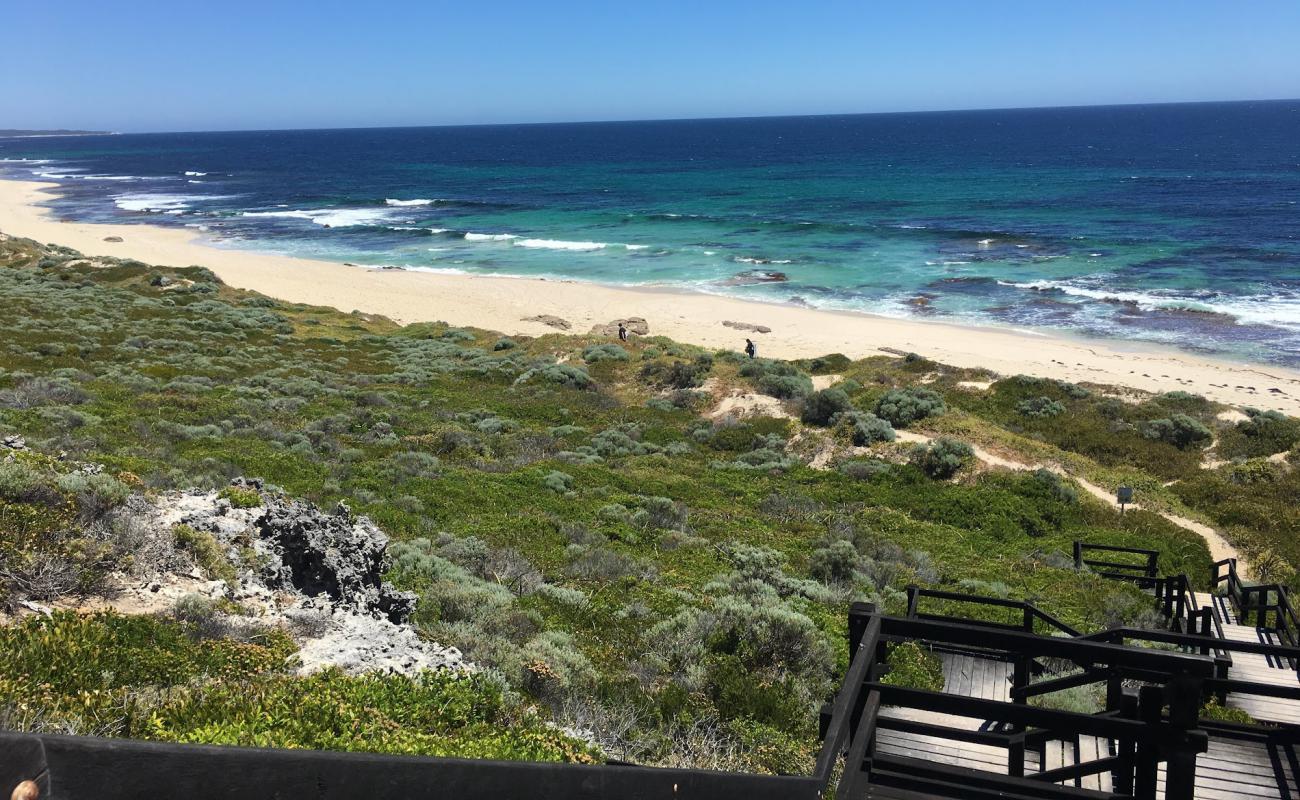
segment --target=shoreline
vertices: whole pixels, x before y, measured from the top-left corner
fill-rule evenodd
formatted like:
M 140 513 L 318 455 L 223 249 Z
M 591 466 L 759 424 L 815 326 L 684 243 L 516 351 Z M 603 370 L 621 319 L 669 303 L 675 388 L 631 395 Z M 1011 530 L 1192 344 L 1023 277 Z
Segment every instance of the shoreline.
M 58 183 L 0 180 L 0 233 L 76 248 L 85 255 L 130 258 L 158 266 L 207 266 L 227 284 L 287 301 L 383 315 L 403 324 L 438 320 L 515 335 L 578 334 L 620 318 L 644 317 L 652 334 L 711 348 L 741 349 L 747 336 L 754 339 L 762 356 L 805 358 L 838 352 L 853 358 L 909 351 L 957 367 L 981 367 L 1003 375 L 1026 374 L 1071 381 L 1107 384 L 1151 392 L 1186 390 L 1234 406 L 1254 406 L 1300 416 L 1300 371 L 1284 367 L 1230 362 L 1145 343 L 1077 338 L 1067 335 L 878 316 L 863 312 L 814 309 L 726 297 L 670 287 L 622 287 L 576 281 L 443 273 L 366 267 L 225 248 L 204 242 L 197 231 L 151 225 L 66 222 L 55 219 L 42 204 L 57 195 Z M 552 315 L 571 323 L 567 331 L 525 318 Z M 770 327 L 771 333 L 752 333 L 723 325 L 727 321 Z

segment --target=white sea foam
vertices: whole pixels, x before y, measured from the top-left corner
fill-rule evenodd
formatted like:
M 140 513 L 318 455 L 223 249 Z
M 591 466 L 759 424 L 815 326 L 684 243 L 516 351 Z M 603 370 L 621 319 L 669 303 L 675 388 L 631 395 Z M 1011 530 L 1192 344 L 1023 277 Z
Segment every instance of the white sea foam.
M 409 200 L 393 199 L 385 199 L 385 203 L 389 206 L 398 207 L 404 207 L 425 206 L 430 205 L 436 201 L 429 199 L 413 199 Z
M 1280 294 L 1264 294 L 1233 296 L 1211 293 L 1205 293 L 1192 297 L 1163 293 L 1096 288 L 1066 281 L 1039 280 L 1027 282 L 998 282 L 1003 285 L 1040 291 L 1059 291 L 1065 295 L 1101 301 L 1128 303 L 1145 310 L 1159 310 L 1172 311 L 1183 310 L 1213 313 L 1231 316 L 1241 323 L 1267 325 L 1300 330 L 1300 296 Z
M 514 234 L 503 233 L 499 234 L 484 233 L 466 232 L 463 238 L 467 241 L 507 241 L 519 238 Z
M 337 209 L 301 209 L 282 211 L 245 211 L 240 216 L 254 218 L 269 218 L 302 219 L 324 227 L 346 227 L 382 224 L 390 219 L 391 212 L 384 209 L 355 209 L 339 208 Z
M 45 164 L 52 163 L 50 159 L 9 158 L 0 158 L 0 163 L 14 163 L 37 164 Z
M 184 175 L 192 177 L 200 177 L 208 175 L 208 172 L 194 171 L 185 171 Z
M 135 193 L 114 195 L 113 199 L 116 206 L 121 209 L 127 211 L 160 213 L 169 212 L 175 212 L 182 213 L 190 208 L 192 203 L 208 199 L 208 196 L 199 196 L 176 194 Z
M 987 247 L 993 244 L 994 240 L 989 238 L 978 240 L 978 244 L 984 247 Z
M 627 244 L 625 248 L 630 251 L 635 251 L 647 249 L 649 245 Z
M 517 246 L 536 249 L 550 249 L 582 252 L 599 250 L 608 247 L 606 243 L 586 241 L 572 241 L 537 239 L 523 239 L 513 242 Z

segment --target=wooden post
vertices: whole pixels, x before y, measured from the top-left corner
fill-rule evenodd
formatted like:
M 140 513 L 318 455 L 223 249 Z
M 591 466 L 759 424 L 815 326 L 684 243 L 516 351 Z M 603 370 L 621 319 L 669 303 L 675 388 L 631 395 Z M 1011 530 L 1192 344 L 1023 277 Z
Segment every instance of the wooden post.
M 1186 675 L 1180 674 L 1172 676 L 1166 687 L 1165 695 L 1169 705 L 1169 723 L 1181 732 L 1190 732 L 1198 727 L 1202 680 Z M 1193 800 L 1195 792 L 1196 759 L 1197 754 L 1185 738 L 1174 746 L 1167 759 L 1165 800 Z
M 1135 746 L 1132 740 L 1122 739 L 1117 741 L 1117 755 L 1121 762 L 1114 774 L 1114 786 L 1116 794 L 1132 796 L 1134 787 L 1136 766 L 1135 761 Z M 1121 692 L 1119 696 L 1119 716 L 1124 719 L 1138 719 L 1138 698 L 1132 695 L 1126 695 Z
M 870 617 L 876 613 L 876 607 L 874 603 L 854 602 L 850 608 L 848 624 L 849 661 L 851 662 L 859 647 Z
M 1081 570 L 1083 567 L 1083 547 L 1082 542 L 1076 540 L 1073 544 L 1073 553 L 1076 570 Z
M 1133 796 L 1145 800 L 1155 800 L 1156 796 L 1159 756 L 1159 749 L 1151 744 L 1144 743 L 1137 745 Z M 1162 687 L 1154 686 L 1144 686 L 1139 689 L 1138 708 L 1139 719 L 1148 724 L 1159 724 L 1164 703 L 1164 691 Z

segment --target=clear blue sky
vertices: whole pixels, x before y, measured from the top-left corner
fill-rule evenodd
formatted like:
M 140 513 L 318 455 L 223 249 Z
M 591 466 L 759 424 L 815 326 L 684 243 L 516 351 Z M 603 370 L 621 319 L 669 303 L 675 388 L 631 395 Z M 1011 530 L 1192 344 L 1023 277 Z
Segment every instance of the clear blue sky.
M 0 4 L 0 128 L 80 127 L 126 131 L 365 126 L 795 114 L 1300 97 L 1300 0 L 786 0 L 605 0 L 470 1 L 190 0 L 6 0 Z

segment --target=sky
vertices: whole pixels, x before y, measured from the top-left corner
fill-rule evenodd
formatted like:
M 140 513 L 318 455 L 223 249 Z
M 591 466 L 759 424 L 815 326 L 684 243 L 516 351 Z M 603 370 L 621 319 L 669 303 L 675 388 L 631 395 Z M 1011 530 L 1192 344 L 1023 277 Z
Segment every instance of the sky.
M 1300 3 L 1295 0 L 870 0 L 652 0 L 564 0 L 445 2 L 438 0 L 373 0 L 367 3 L 324 0 L 118 0 L 0 0 L 5 39 L 0 48 L 0 128 L 82 128 L 128 132 L 497 123 L 847 113 L 1300 97 Z

